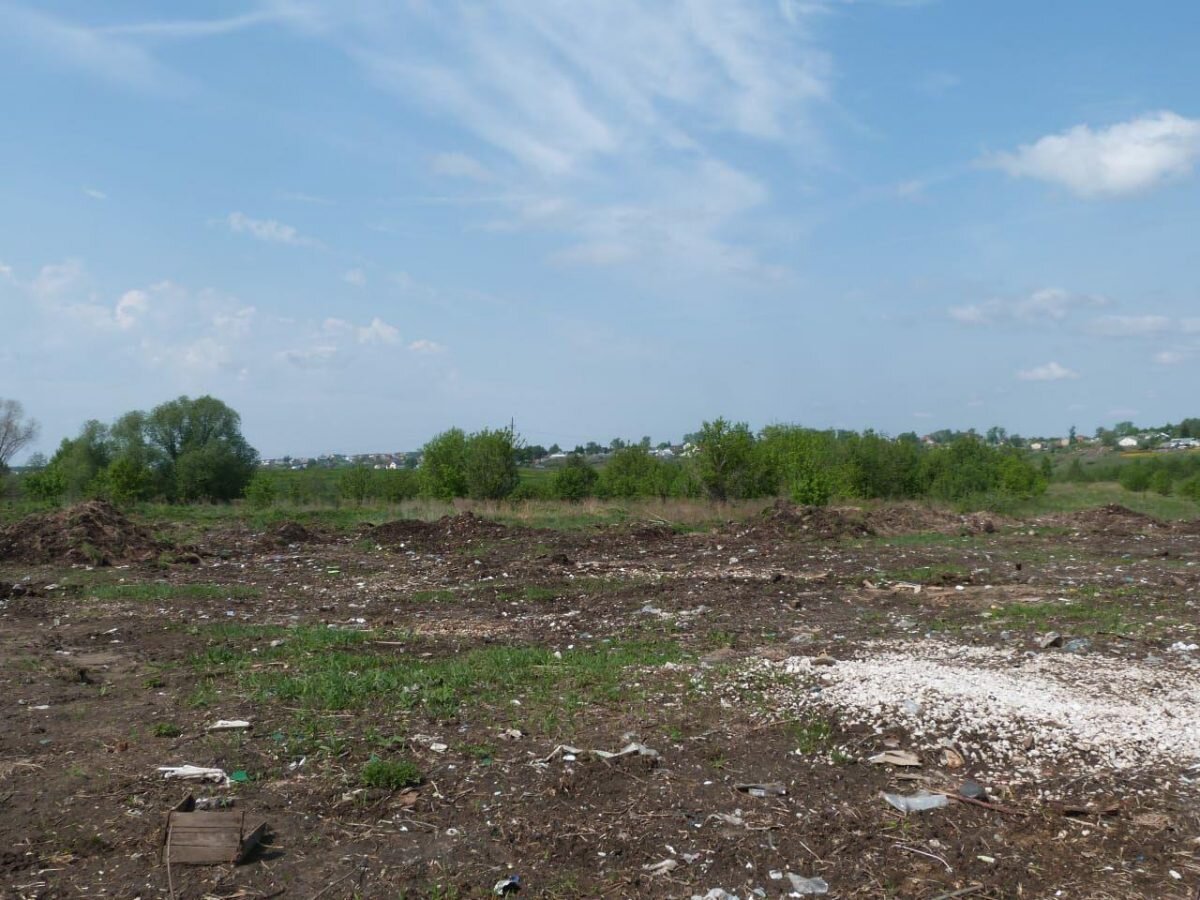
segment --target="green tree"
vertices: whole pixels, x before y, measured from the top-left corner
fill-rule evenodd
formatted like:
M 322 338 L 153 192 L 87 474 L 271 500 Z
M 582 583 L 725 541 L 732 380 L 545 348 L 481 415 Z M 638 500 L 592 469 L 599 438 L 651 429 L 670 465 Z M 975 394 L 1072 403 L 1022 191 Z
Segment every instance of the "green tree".
M 1127 490 L 1135 492 L 1144 492 L 1150 488 L 1152 475 L 1149 468 L 1139 463 L 1133 463 L 1122 467 L 1118 479 L 1119 483 Z
M 515 454 L 517 441 L 514 434 L 509 428 L 496 429 L 485 429 L 468 436 L 465 447 L 465 478 L 467 495 L 475 499 L 502 499 L 512 493 L 517 486 L 519 478 Z
M 172 495 L 179 500 L 227 501 L 242 496 L 257 467 L 259 455 L 242 436 L 240 415 L 220 400 L 208 395 L 193 399 L 183 396 L 160 405 L 142 418 L 128 417 L 131 442 L 139 420 L 148 460 L 155 465 Z
M 563 465 L 554 475 L 552 486 L 554 496 L 560 499 L 571 501 L 579 501 L 594 494 L 600 475 L 583 457 L 577 454 L 571 454 Z
M 717 501 L 755 496 L 759 493 L 756 473 L 755 439 L 746 423 L 732 424 L 721 417 L 711 422 L 704 422 L 696 440 L 697 451 L 693 459 L 698 479 L 709 497 Z
M 246 500 L 254 509 L 265 509 L 271 507 L 276 501 L 278 493 L 275 477 L 265 470 L 259 469 L 252 477 L 246 489 Z
M 77 437 L 63 440 L 47 466 L 47 470 L 56 473 L 54 478 L 46 483 L 62 484 L 61 497 L 74 500 L 91 493 L 96 487 L 97 476 L 112 462 L 113 449 L 108 427 L 96 420 L 88 420 L 81 428 Z
M 424 445 L 420 470 L 423 494 L 445 500 L 466 495 L 466 435 L 461 429 L 452 428 L 437 435 Z
M 598 493 L 607 497 L 659 496 L 664 483 L 659 470 L 662 464 L 641 446 L 631 446 L 615 451 L 601 470 L 598 483 Z
M 339 479 L 339 493 L 342 498 L 353 501 L 356 505 L 361 506 L 370 492 L 372 481 L 372 470 L 361 464 L 344 470 Z
M 1149 483 L 1149 489 L 1162 496 L 1167 496 L 1171 494 L 1173 486 L 1173 481 L 1170 471 L 1164 468 L 1159 468 L 1151 475 Z

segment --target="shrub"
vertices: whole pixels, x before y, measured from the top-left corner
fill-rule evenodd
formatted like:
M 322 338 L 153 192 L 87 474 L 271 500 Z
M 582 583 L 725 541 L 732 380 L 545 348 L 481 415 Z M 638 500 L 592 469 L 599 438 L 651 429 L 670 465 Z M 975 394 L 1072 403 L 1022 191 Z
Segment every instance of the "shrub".
M 510 429 L 484 429 L 469 436 L 465 443 L 465 485 L 467 495 L 474 499 L 502 499 L 512 493 L 519 481 L 515 455 L 515 437 Z
M 561 469 L 555 473 L 552 484 L 553 495 L 559 499 L 577 502 L 594 494 L 600 475 L 580 454 L 571 454 Z
M 259 470 L 252 478 L 246 490 L 246 500 L 254 509 L 264 509 L 273 505 L 276 501 L 277 491 L 275 480 L 269 473 Z

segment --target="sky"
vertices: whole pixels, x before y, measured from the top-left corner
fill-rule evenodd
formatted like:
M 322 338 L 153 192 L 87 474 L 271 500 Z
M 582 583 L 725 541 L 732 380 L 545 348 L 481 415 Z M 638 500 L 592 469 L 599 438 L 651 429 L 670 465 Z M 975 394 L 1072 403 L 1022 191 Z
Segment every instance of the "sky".
M 1200 68 L 1194 64 L 1200 5 L 1190 0 L 652 0 L 180 0 L 167 4 L 139 0 L 0 2 L 0 396 L 15 398 L 43 425 L 37 449 L 48 452 L 89 418 L 105 420 L 182 395 L 214 394 L 241 412 L 245 436 L 266 456 L 412 449 L 440 430 L 514 424 L 529 444 L 677 438 L 713 418 L 900 432 L 999 425 L 1019 434 L 1062 434 L 1128 419 L 1152 425 L 1195 415 L 1200 374 Z

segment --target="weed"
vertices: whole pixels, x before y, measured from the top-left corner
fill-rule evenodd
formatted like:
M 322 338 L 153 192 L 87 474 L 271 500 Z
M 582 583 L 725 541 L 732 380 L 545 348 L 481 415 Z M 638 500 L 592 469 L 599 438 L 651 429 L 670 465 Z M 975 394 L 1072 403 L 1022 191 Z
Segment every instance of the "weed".
M 791 723 L 789 727 L 789 733 L 796 748 L 802 755 L 811 755 L 819 753 L 826 749 L 832 738 L 833 728 L 830 721 L 813 716 L 808 718 Z
M 183 732 L 181 727 L 172 723 L 164 722 L 157 722 L 153 727 L 151 731 L 155 737 L 164 738 L 175 738 L 180 736 Z
M 386 760 L 373 755 L 360 772 L 360 783 L 365 787 L 376 787 L 394 791 L 421 784 L 423 776 L 418 767 L 409 760 Z

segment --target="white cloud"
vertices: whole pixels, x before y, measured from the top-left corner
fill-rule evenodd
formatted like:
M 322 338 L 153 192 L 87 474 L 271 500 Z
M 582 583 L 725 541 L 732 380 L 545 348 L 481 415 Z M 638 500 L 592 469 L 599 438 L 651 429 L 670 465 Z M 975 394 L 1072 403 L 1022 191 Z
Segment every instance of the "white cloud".
M 359 268 L 354 268 L 347 271 L 343 274 L 342 279 L 346 283 L 356 287 L 364 287 L 367 283 L 367 277 L 364 271 Z
M 1058 288 L 1044 288 L 1018 298 L 994 298 L 980 303 L 949 308 L 948 313 L 949 317 L 962 324 L 973 325 L 988 325 L 1004 322 L 1016 322 L 1029 323 L 1065 320 L 1073 309 L 1104 306 L 1109 300 L 1100 296 L 1074 293 Z
M 463 178 L 483 182 L 493 181 L 493 175 L 484 165 L 474 158 L 466 154 L 458 152 L 437 154 L 432 161 L 433 171 L 438 174 L 449 177 Z
M 1054 381 L 1079 378 L 1078 373 L 1053 361 L 1046 364 L 1017 372 L 1017 379 L 1028 381 Z
M 296 367 L 309 369 L 325 367 L 334 361 L 338 354 L 338 348 L 333 345 L 324 344 L 304 349 L 292 349 L 280 352 L 279 358 Z
M 149 296 L 143 290 L 130 290 L 121 296 L 115 307 L 114 314 L 115 321 L 120 329 L 129 330 L 136 324 L 140 316 L 146 312 L 149 306 Z
M 1196 334 L 1200 333 L 1200 318 L 1193 317 L 1181 320 L 1181 329 L 1184 333 L 1191 334 Z
M 229 312 L 217 312 L 212 319 L 212 324 L 217 330 L 236 338 L 244 338 L 250 334 L 253 322 L 257 315 L 257 308 L 253 306 L 248 306 Z
M 375 317 L 368 326 L 356 328 L 356 337 L 359 344 L 393 344 L 399 341 L 399 330 L 393 326 L 388 324 L 378 317 Z
M 1136 337 L 1160 334 L 1171 327 L 1171 321 L 1168 317 L 1159 315 L 1111 315 L 1100 317 L 1092 321 L 1088 327 L 1089 332 L 1098 336 L 1113 337 Z
M 7 265 L 0 261 L 0 278 L 11 279 L 13 272 L 11 266 Z
M 407 346 L 409 350 L 416 353 L 427 354 L 434 354 L 443 352 L 446 347 L 436 342 L 425 339 L 419 339 L 412 342 Z
M 107 199 L 107 194 L 97 189 L 89 187 L 82 188 L 84 194 L 90 198 L 95 200 L 102 201 Z
M 1166 181 L 1190 174 L 1200 154 L 1200 120 L 1186 118 L 1169 111 L 1161 111 L 1095 131 L 1087 125 L 1079 125 L 1059 134 L 1044 137 L 1011 153 L 998 154 L 984 161 L 1016 177 L 1029 177 L 1061 185 L 1082 197 L 1115 196 L 1137 193 L 1154 187 Z
M 226 221 L 231 231 L 241 234 L 246 234 L 260 241 L 299 246 L 316 246 L 317 242 L 300 234 L 296 228 L 273 219 L 257 219 L 249 217 L 241 212 L 236 211 L 229 214 Z
M 60 263 L 43 265 L 29 287 L 36 299 L 52 302 L 79 288 L 85 276 L 83 265 L 80 260 L 70 259 Z
M 1187 359 L 1187 354 L 1181 351 L 1175 350 L 1164 350 L 1155 354 L 1153 358 L 1155 363 L 1162 366 L 1168 366 L 1180 364 Z

